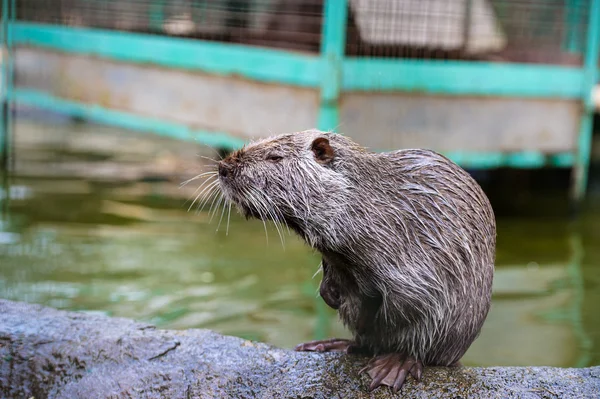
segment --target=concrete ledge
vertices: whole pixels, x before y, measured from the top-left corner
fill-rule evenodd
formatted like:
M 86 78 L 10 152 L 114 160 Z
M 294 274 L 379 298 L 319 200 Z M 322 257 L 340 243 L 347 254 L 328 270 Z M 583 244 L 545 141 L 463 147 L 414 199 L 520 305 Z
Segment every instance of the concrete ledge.
M 127 320 L 51 309 L 36 305 L 0 300 L 0 397 L 5 398 L 233 398 L 386 398 L 395 396 L 388 390 L 380 388 L 371 394 L 367 393 L 368 379 L 366 375 L 357 376 L 359 370 L 368 360 L 363 357 L 328 354 L 298 353 L 203 330 L 172 331 L 156 329 L 152 326 Z M 600 391 L 600 367 L 582 369 L 536 368 L 464 368 L 460 369 L 430 368 L 425 371 L 422 382 L 417 384 L 410 378 L 399 396 L 407 398 L 598 398 Z

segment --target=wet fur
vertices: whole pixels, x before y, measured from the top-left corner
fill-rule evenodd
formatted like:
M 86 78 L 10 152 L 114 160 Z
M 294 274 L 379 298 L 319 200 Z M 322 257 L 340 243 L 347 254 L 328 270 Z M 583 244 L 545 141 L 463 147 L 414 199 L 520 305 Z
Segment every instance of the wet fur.
M 486 195 L 470 175 L 448 159 L 430 150 L 413 149 L 382 153 L 370 153 L 343 135 L 312 130 L 276 136 L 252 143 L 221 161 L 220 166 L 225 171 L 218 181 L 224 197 L 233 203 L 248 217 L 274 220 L 292 228 L 323 256 L 323 277 L 320 292 L 327 304 L 337 309 L 342 321 L 352 332 L 357 343 L 374 354 L 395 352 L 414 357 L 425 365 L 452 365 L 460 359 L 478 335 L 489 310 L 495 257 L 496 229 L 494 214 Z M 315 150 L 315 140 L 321 141 Z

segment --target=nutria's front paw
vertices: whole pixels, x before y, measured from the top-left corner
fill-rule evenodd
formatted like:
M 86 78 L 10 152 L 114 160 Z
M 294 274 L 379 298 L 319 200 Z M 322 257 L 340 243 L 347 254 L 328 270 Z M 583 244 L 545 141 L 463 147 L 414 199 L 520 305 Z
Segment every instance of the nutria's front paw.
M 319 291 L 320 295 L 328 306 L 335 310 L 339 309 L 341 302 L 341 297 L 339 287 L 334 281 L 331 277 L 331 268 L 327 262 L 323 258 L 321 265 L 323 272 L 323 278 L 320 284 Z
M 390 386 L 394 392 L 398 392 L 402 387 L 409 373 L 418 381 L 422 378 L 423 364 L 413 358 L 394 353 L 378 356 L 372 359 L 359 373 L 366 371 L 372 379 L 369 389 L 371 391 L 382 385 Z
M 319 292 L 325 303 L 330 307 L 335 310 L 339 309 L 341 302 L 340 295 L 337 289 L 331 285 L 327 284 L 323 281 L 320 286 Z
M 358 351 L 359 347 L 352 340 L 332 338 L 327 340 L 318 340 L 300 344 L 295 347 L 295 351 L 304 351 L 327 352 L 338 352 L 353 353 Z

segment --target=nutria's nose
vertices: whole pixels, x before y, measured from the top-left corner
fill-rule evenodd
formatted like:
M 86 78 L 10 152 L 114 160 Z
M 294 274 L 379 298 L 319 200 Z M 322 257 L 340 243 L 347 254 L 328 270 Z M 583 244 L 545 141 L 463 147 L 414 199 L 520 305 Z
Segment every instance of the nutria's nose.
M 227 177 L 230 172 L 231 165 L 226 162 L 224 161 L 226 160 L 223 160 L 219 162 L 218 168 L 219 176 L 225 178 L 223 177 Z

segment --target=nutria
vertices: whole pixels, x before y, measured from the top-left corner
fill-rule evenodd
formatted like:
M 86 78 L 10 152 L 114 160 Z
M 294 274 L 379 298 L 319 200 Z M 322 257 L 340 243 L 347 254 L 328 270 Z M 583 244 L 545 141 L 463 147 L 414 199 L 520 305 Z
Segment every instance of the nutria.
M 443 156 L 430 150 L 412 149 L 381 153 L 369 152 L 342 134 L 310 130 L 276 136 L 251 143 L 220 161 L 212 185 L 220 188 L 225 200 L 236 205 L 243 215 L 285 224 L 322 254 L 320 295 L 327 304 L 338 311 L 340 318 L 353 334 L 353 340 L 334 339 L 304 343 L 295 348 L 301 351 L 336 351 L 369 353 L 374 356 L 365 368 L 372 379 L 370 390 L 384 384 L 398 391 L 409 374 L 420 381 L 423 366 L 450 366 L 456 364 L 478 335 L 489 310 L 495 257 L 496 228 L 493 210 L 483 190 L 467 172 Z

